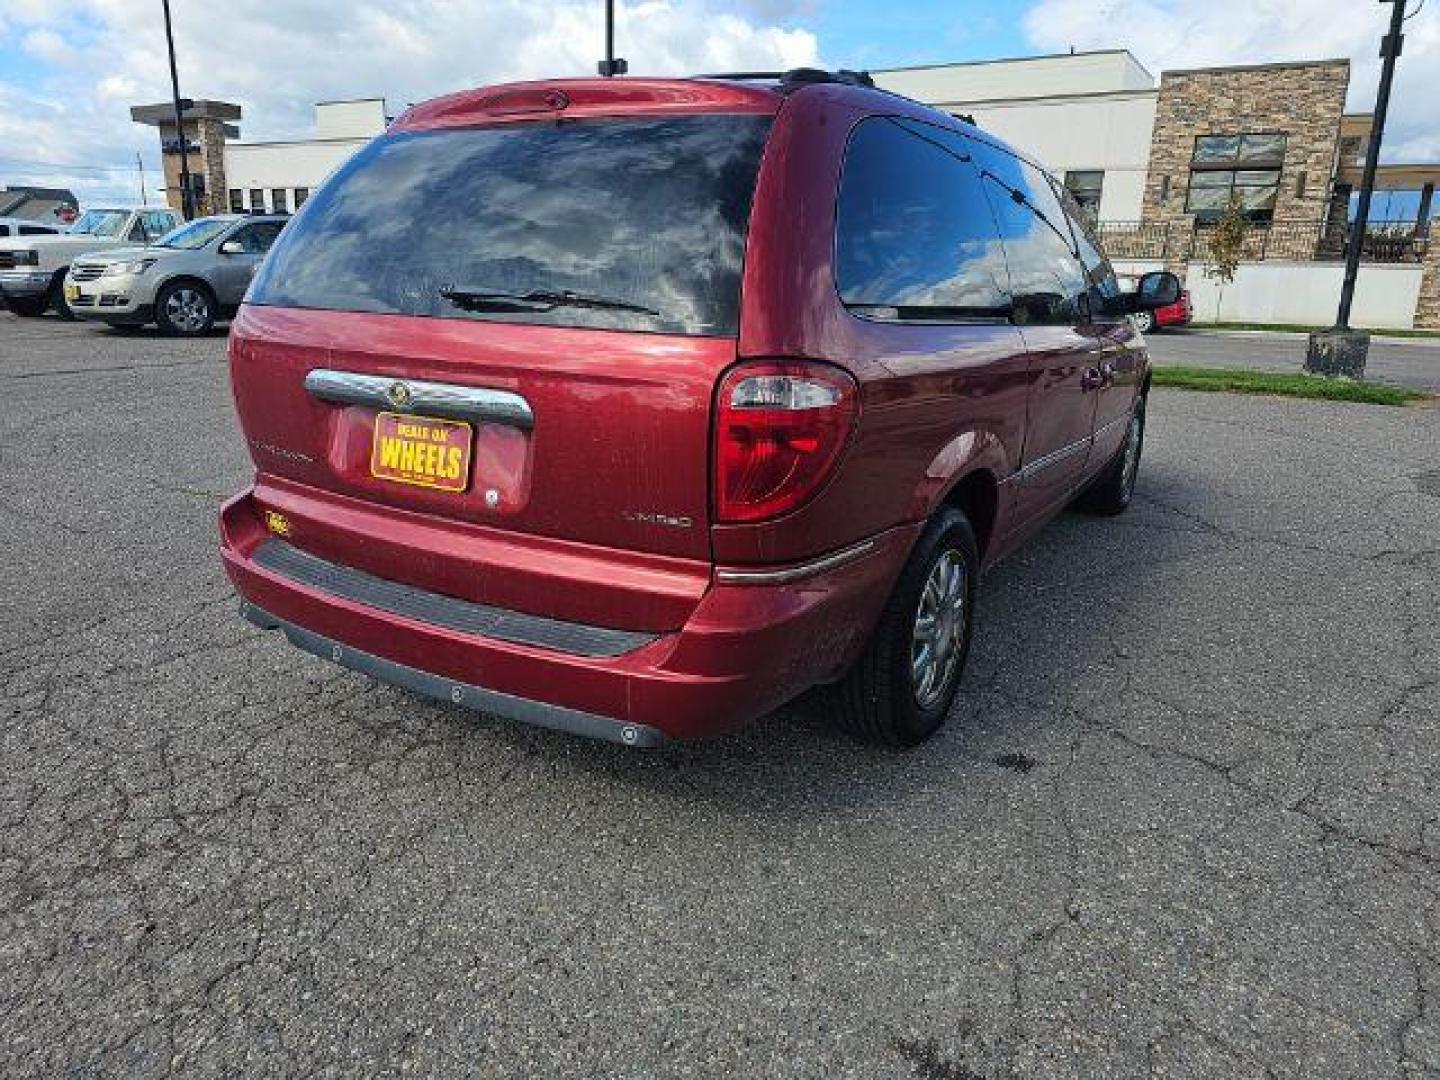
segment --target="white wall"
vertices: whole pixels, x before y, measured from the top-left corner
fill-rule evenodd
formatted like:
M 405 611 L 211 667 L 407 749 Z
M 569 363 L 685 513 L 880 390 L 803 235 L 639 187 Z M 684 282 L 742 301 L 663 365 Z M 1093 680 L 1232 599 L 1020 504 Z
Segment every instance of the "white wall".
M 385 101 L 381 98 L 317 103 L 315 107 L 316 122 L 315 135 L 317 139 L 368 139 L 383 132 L 386 126 Z
M 870 71 L 878 86 L 924 102 L 945 100 L 974 102 L 1153 89 L 1155 80 L 1127 51 L 1107 51 Z
M 227 144 L 225 151 L 226 181 L 231 188 L 270 187 L 302 187 L 317 188 L 330 173 L 367 143 L 363 138 L 348 140 L 241 144 Z
M 1221 291 L 1217 282 L 1204 276 L 1200 264 L 1191 264 L 1187 278 L 1196 322 L 1239 322 L 1325 326 L 1334 323 L 1344 271 L 1341 263 L 1301 263 L 1269 261 L 1240 264 L 1234 280 Z M 1356 327 L 1372 329 L 1412 329 L 1423 270 L 1420 264 L 1362 264 L 1357 283 L 1351 321 Z M 1137 273 L 1163 268 L 1158 261 L 1115 261 L 1115 269 L 1120 272 Z

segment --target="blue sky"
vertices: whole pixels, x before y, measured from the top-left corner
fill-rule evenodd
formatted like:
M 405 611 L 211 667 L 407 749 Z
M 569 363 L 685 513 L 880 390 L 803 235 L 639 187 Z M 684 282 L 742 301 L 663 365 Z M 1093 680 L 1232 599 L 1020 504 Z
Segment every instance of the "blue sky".
M 1035 51 L 1012 13 L 1024 5 L 926 0 L 904 3 L 877 3 L 871 0 L 837 0 L 818 5 L 810 25 L 817 31 L 822 55 L 834 64 L 862 69 L 926 64 L 1022 55 Z
M 1387 8 L 1371 0 L 1034 0 L 1016 3 L 969 0 L 618 0 L 618 47 L 636 73 L 667 74 L 819 64 L 875 68 L 1103 48 L 1128 47 L 1149 70 L 1342 56 L 1352 58 L 1351 109 L 1370 108 Z M 194 0 L 172 0 L 184 94 L 240 102 L 244 139 L 305 136 L 316 100 L 382 95 L 395 107 L 459 88 L 512 79 L 591 73 L 603 46 L 602 0 L 293 0 L 271 7 L 227 8 Z M 154 131 L 129 122 L 128 105 L 164 100 L 169 90 L 159 0 L 3 0 L 0 4 L 0 183 L 47 183 L 71 187 L 85 199 L 135 197 L 134 155 L 141 151 L 152 170 L 159 162 Z M 1387 145 L 1388 159 L 1440 161 L 1440 2 L 1432 2 L 1409 23 Z

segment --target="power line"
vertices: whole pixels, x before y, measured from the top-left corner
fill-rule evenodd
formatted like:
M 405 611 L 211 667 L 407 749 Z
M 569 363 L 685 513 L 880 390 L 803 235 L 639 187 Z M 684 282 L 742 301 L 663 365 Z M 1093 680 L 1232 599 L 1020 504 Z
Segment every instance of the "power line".
M 134 165 L 84 165 L 76 163 L 62 163 L 4 157 L 0 157 L 0 165 L 18 165 L 71 171 L 130 172 L 134 170 Z M 161 169 L 151 169 L 152 172 L 159 172 Z

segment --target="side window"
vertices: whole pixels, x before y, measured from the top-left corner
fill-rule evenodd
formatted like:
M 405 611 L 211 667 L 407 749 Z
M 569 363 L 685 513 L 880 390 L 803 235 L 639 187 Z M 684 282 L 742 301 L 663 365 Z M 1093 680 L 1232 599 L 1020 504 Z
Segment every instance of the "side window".
M 985 145 L 976 144 L 976 160 L 1001 233 L 1014 299 L 1014 322 L 1071 325 L 1084 320 L 1089 283 L 1078 258 L 1068 220 L 1047 178 L 1038 170 L 1007 153 Z
M 1002 320 L 1010 315 L 1003 255 L 977 172 L 964 155 L 925 135 L 926 125 L 911 125 L 884 118 L 863 120 L 854 130 L 847 150 L 839 192 L 835 244 L 835 280 L 841 299 L 849 308 L 874 318 L 947 321 L 977 319 Z
M 1080 260 L 1090 281 L 1092 298 L 1091 311 L 1097 314 L 1101 309 L 1098 305 L 1119 295 L 1120 289 L 1111 265 L 1101 249 L 1087 213 L 1066 188 L 1056 184 L 1056 190 L 1071 226 Z
M 154 211 L 142 215 L 145 220 L 145 228 L 151 240 L 157 239 L 172 230 L 176 223 L 169 213 Z
M 240 243 L 245 254 L 263 255 L 271 248 L 281 229 L 281 224 L 277 222 L 264 222 L 245 226 L 233 233 L 229 239 Z

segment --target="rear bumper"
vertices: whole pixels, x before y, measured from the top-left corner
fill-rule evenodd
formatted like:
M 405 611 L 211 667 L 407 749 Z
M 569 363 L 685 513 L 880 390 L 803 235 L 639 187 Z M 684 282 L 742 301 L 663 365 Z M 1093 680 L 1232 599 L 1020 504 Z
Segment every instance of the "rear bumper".
M 918 532 L 919 525 L 894 529 L 844 552 L 842 559 L 817 559 L 812 566 L 723 568 L 678 631 L 636 635 L 637 647 L 616 655 L 573 652 L 461 630 L 419 616 L 419 608 L 387 610 L 357 599 L 357 590 L 297 580 L 256 554 L 269 537 L 249 492 L 229 502 L 221 512 L 221 553 L 228 574 L 257 625 L 281 629 L 296 646 L 406 689 L 521 721 L 637 746 L 656 745 L 668 738 L 691 738 L 731 731 L 780 706 L 813 685 L 838 677 L 861 650 Z

